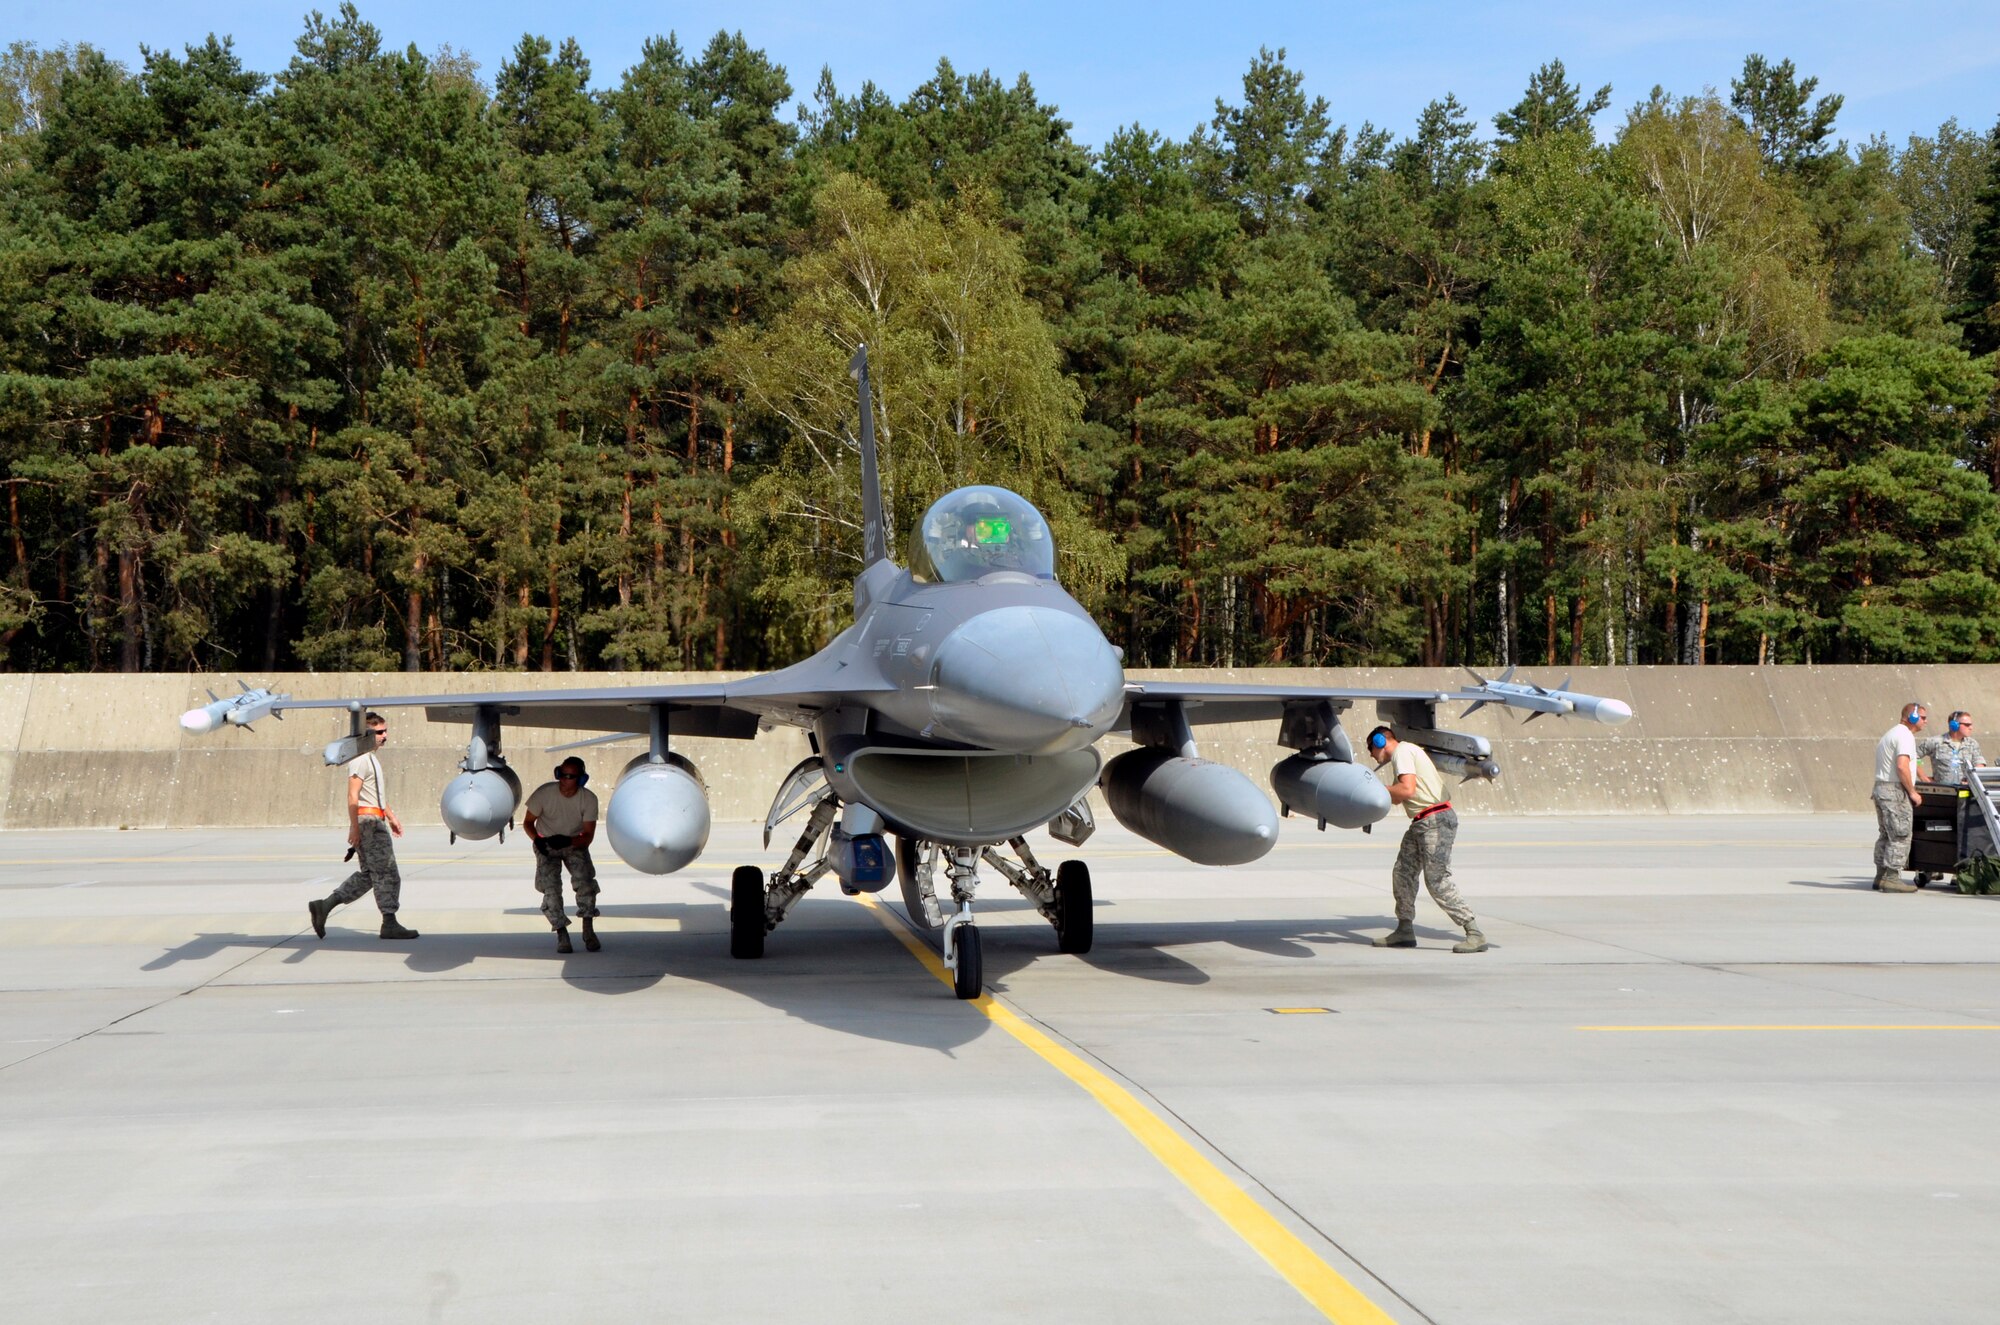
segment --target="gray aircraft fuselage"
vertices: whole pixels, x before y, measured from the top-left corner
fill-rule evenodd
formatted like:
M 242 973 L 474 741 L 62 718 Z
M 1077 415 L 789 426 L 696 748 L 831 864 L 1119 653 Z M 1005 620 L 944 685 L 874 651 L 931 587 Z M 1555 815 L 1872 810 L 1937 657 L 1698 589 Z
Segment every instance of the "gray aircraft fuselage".
M 784 714 L 811 729 L 830 784 L 848 801 L 869 805 L 901 833 L 944 842 L 1000 842 L 1049 820 L 1089 790 L 1102 764 L 1093 747 L 1119 720 L 1126 690 L 1120 655 L 1081 606 L 1051 577 L 1006 568 L 950 583 L 923 582 L 885 558 L 868 567 L 855 583 L 855 623 L 809 659 L 731 691 L 736 702 L 757 705 L 757 690 L 790 695 L 825 694 L 830 702 L 810 713 Z

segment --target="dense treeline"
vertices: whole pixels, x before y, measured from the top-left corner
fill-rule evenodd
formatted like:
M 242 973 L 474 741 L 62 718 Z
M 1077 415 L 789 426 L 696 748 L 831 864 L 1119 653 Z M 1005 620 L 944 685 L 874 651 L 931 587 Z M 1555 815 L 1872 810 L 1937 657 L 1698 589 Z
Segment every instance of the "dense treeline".
M 1992 659 L 2000 638 L 2000 125 L 1853 147 L 1834 137 L 1840 102 L 1786 63 L 1751 56 L 1727 92 L 1645 97 L 1601 145 L 1590 120 L 1610 103 L 1547 64 L 1488 136 L 1446 95 L 1408 133 L 1335 127 L 1281 53 L 1262 53 L 1211 122 L 1179 141 L 1134 126 L 1088 151 L 1029 84 L 939 70 L 904 102 L 822 78 L 801 116 L 785 71 L 728 33 L 695 54 L 661 38 L 597 91 L 583 51 L 526 36 L 487 81 L 463 52 L 395 52 L 347 6 L 310 20 L 285 71 L 257 75 L 216 39 L 124 69 L 86 46 L 0 55 L 0 473 L 7 491 L 0 662 L 17 669 L 754 668 L 781 662 L 839 629 L 860 545 L 849 352 L 871 345 L 887 496 L 899 531 L 948 486 L 1003 481 L 1050 513 L 1067 581 L 1138 665 L 1754 662 Z

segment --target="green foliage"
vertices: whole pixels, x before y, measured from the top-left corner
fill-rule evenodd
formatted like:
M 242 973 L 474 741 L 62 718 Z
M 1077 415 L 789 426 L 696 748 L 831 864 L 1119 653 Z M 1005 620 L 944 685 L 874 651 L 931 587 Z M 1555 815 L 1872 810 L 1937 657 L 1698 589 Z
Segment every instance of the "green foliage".
M 1283 50 L 1261 50 L 1209 121 L 1179 140 L 1135 125 L 1090 152 L 1028 80 L 939 65 L 909 96 L 839 91 L 828 71 L 794 123 L 791 77 L 738 34 L 650 40 L 609 80 L 574 41 L 526 35 L 489 70 L 464 49 L 393 50 L 351 4 L 306 18 L 293 59 L 267 79 L 214 38 L 125 70 L 86 46 L 0 51 L 0 657 L 16 668 L 755 668 L 787 661 L 843 626 L 860 542 L 850 352 L 870 345 L 887 501 L 898 532 L 950 486 L 1003 482 L 1050 515 L 1066 582 L 1137 665 L 1977 659 L 2000 646 L 2000 140 L 1957 128 L 1851 149 L 1833 138 L 1840 102 L 1786 62 L 1751 56 L 1728 96 L 1651 93 L 1604 144 L 1591 125 L 1610 102 L 1547 62 L 1487 136 L 1444 94 L 1404 134 L 1341 126 Z

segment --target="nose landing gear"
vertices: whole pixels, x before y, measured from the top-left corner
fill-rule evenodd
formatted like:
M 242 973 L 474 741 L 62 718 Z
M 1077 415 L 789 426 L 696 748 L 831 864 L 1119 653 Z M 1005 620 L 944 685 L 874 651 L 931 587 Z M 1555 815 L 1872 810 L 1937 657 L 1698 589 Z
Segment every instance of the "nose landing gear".
M 1061 953 L 1087 954 L 1094 940 L 1093 899 L 1088 864 L 1079 860 L 1062 861 L 1053 877 L 1034 855 L 1023 837 L 1006 842 L 1019 861 L 1004 858 L 994 847 L 945 846 L 907 837 L 897 838 L 899 877 L 907 915 L 918 929 L 940 934 L 945 966 L 954 972 L 954 989 L 960 998 L 977 997 L 981 984 L 979 937 L 971 913 L 978 864 L 983 861 L 1001 872 L 1055 928 Z M 957 912 L 948 914 L 936 891 L 936 873 L 941 860 L 945 861 Z

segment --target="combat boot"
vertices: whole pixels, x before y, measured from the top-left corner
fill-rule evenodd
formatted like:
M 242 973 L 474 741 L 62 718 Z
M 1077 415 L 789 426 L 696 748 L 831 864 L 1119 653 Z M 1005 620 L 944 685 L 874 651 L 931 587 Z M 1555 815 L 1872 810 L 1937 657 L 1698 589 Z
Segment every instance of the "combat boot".
M 1465 925 L 1465 938 L 1453 946 L 1453 953 L 1475 953 L 1487 950 L 1488 944 L 1476 921 Z
M 403 926 L 394 913 L 385 913 L 379 937 L 384 940 L 406 940 L 415 939 L 420 936 L 418 931 Z
M 1416 944 L 1413 928 L 1413 922 L 1399 921 L 1395 928 L 1388 934 L 1371 940 L 1373 946 L 1385 948 L 1414 948 Z
M 1917 885 L 1902 878 L 1900 871 L 1885 870 L 1879 872 L 1875 886 L 1878 890 L 1888 893 L 1913 893 L 1918 891 Z
M 561 954 L 569 954 L 574 951 L 567 926 L 556 929 L 556 951 Z
M 309 911 L 312 927 L 317 937 L 324 940 L 326 933 L 326 920 L 336 904 L 329 900 L 316 899 L 309 902 Z
M 581 917 L 583 943 L 587 951 L 595 952 L 601 950 L 601 944 L 594 930 L 594 917 Z

